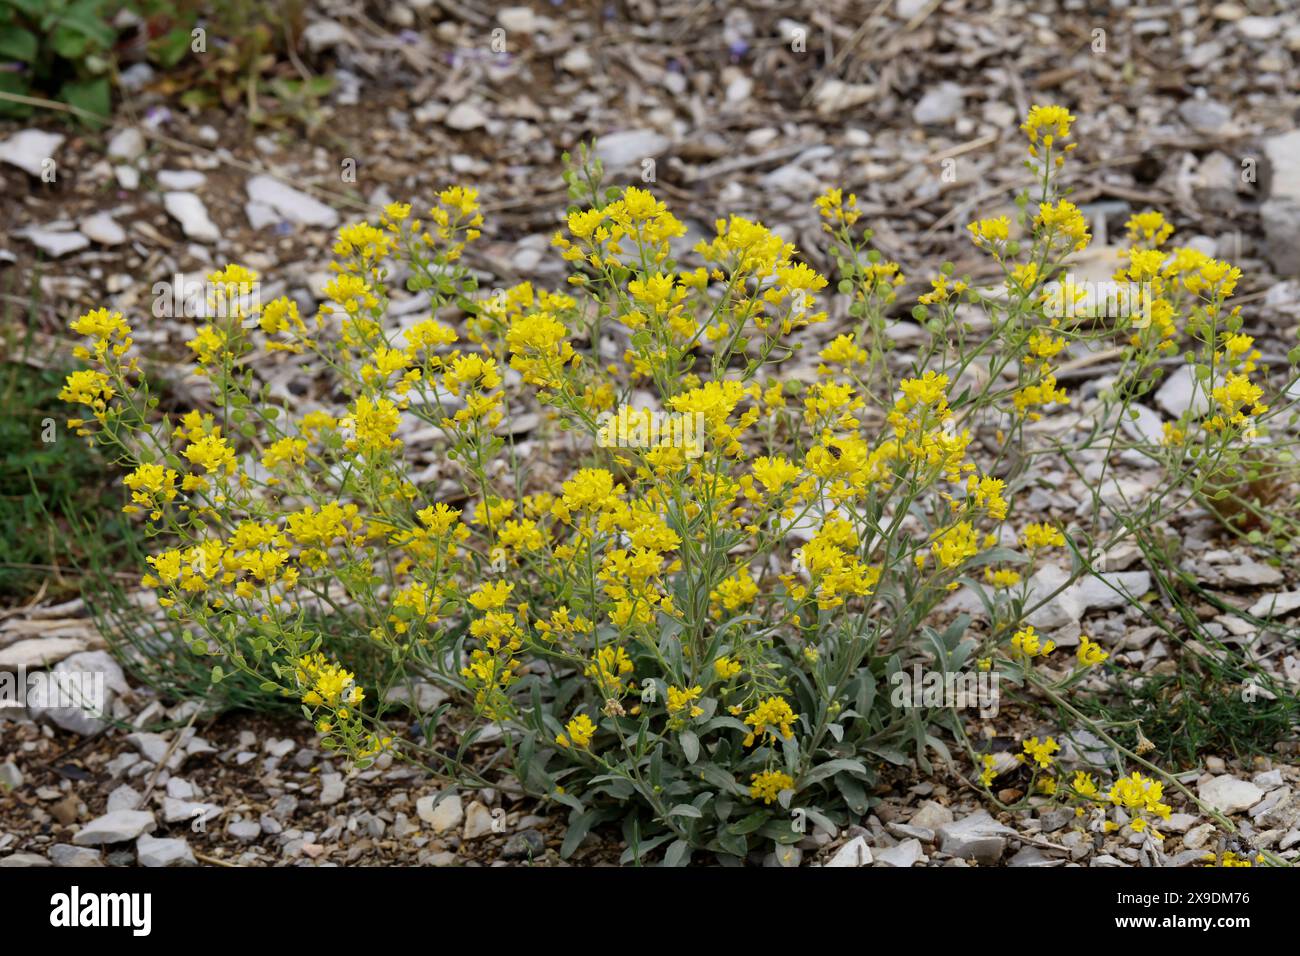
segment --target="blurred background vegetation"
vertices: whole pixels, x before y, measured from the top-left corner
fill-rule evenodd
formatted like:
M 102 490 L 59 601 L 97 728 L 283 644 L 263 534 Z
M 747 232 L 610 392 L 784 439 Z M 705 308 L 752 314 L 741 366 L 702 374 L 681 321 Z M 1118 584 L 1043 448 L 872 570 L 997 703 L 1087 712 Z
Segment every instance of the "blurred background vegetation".
M 313 75 L 301 59 L 299 48 L 304 16 L 304 0 L 0 0 L 0 93 L 55 99 L 94 116 L 109 116 L 120 91 L 122 72 L 141 64 L 166 75 L 159 81 L 188 108 L 245 103 L 254 122 L 265 121 L 288 108 L 295 113 L 330 89 L 330 78 Z M 0 99 L 0 116 L 27 117 L 38 109 L 31 103 Z M 96 125 L 93 119 L 77 113 L 80 123 Z

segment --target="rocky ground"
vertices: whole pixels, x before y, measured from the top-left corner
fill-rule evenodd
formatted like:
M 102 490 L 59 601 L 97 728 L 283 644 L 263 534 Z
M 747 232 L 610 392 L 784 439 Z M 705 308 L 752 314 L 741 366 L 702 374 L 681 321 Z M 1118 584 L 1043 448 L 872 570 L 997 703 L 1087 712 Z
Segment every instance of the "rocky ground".
M 101 651 L 89 651 L 65 660 L 79 669 L 103 668 L 120 689 L 113 706 L 140 726 L 182 725 L 170 731 L 98 730 L 82 735 L 59 728 L 49 712 L 0 716 L 6 758 L 0 765 L 0 868 L 5 866 L 530 865 L 611 865 L 623 851 L 612 835 L 593 834 L 567 862 L 559 859 L 564 817 L 490 789 L 440 797 L 438 787 L 422 771 L 382 760 L 370 770 L 350 773 L 318 748 L 309 724 L 238 713 L 196 721 L 192 706 L 165 708 L 145 690 L 128 688 L 116 664 Z M 801 843 L 765 860 L 770 865 L 796 865 L 806 860 L 833 866 L 1085 865 L 1092 866 L 1200 865 L 1207 852 L 1274 850 L 1285 860 L 1300 856 L 1300 775 L 1293 755 L 1241 765 L 1208 755 L 1203 770 L 1186 776 L 1204 802 L 1234 819 L 1240 833 L 1231 839 L 1194 805 L 1175 794 L 1159 858 L 1138 834 L 1125 839 L 1088 830 L 1067 806 L 992 816 L 972 789 L 942 771 L 927 781 L 899 772 L 878 789 L 879 802 L 862 824 L 833 835 L 816 828 Z M 1092 769 L 1104 756 L 1097 740 L 1081 730 L 1065 740 L 1062 767 Z M 38 642 L 27 638 L 0 654 Z M 1012 801 L 1021 795 L 1003 790 L 998 796 Z
M 135 322 L 137 342 L 183 397 L 202 390 L 178 371 L 193 319 L 152 310 L 178 274 L 197 282 L 209 269 L 235 261 L 262 273 L 264 302 L 286 291 L 311 315 L 327 277 L 331 231 L 395 199 L 426 207 L 439 187 L 462 182 L 480 188 L 489 222 L 470 260 L 488 289 L 526 279 L 551 288 L 563 282 L 563 264 L 547 246 L 566 205 L 559 154 L 592 139 L 613 183 L 648 183 L 690 227 L 692 245 L 718 216 L 736 213 L 763 219 L 825 266 L 812 198 L 829 185 L 856 192 L 879 249 L 908 275 L 893 333 L 904 346 L 919 333 L 906 310 L 944 259 L 978 278 L 989 273 L 964 236 L 967 220 L 1006 211 L 1025 180 L 1018 123 L 1030 104 L 1059 100 L 1078 114 L 1072 197 L 1093 220 L 1094 246 L 1078 271 L 1106 276 L 1126 217 L 1148 207 L 1166 212 L 1182 240 L 1242 266 L 1238 300 L 1267 360 L 1294 346 L 1300 313 L 1300 22 L 1290 2 L 1169 2 L 1088 14 L 1081 3 L 909 0 L 857 3 L 494 5 L 406 0 L 371 7 L 347 0 L 312 3 L 303 54 L 336 80 L 318 115 L 277 127 L 253 127 L 241 112 L 186 112 L 145 65 L 128 68 L 117 122 L 98 134 L 48 121 L 0 127 L 0 190 L 8 227 L 0 252 L 3 303 L 32 324 L 38 345 L 21 360 L 48 363 L 70 318 L 99 305 L 154 320 Z M 432 805 L 437 785 L 408 767 L 383 765 L 347 776 L 300 721 L 234 714 L 210 719 L 134 684 L 113 662 L 81 605 L 37 601 L 0 617 L 0 671 L 60 666 L 104 670 L 126 730 L 84 725 L 63 715 L 0 710 L 0 865 L 158 865 L 491 864 L 557 861 L 563 818 L 492 792 L 467 793 Z M 975 792 L 941 770 L 929 781 L 898 774 L 864 826 L 833 836 L 817 831 L 780 863 L 1090 865 L 1192 864 L 1223 840 L 1202 812 L 1178 799 L 1161 861 L 1140 845 L 1081 830 L 1058 810 L 990 816 Z M 1300 662 L 1287 616 L 1300 610 L 1300 575 L 1224 540 L 1204 513 L 1173 529 L 1184 540 L 1183 565 L 1221 599 L 1279 624 L 1259 632 L 1207 610 L 1207 626 L 1300 688 Z M 1247 846 L 1300 857 L 1300 772 L 1293 752 L 1269 761 L 1208 754 L 1186 783 L 1238 823 Z M 1065 647 L 1085 628 L 1123 663 L 1144 674 L 1165 666 L 1177 649 L 1110 595 L 1081 586 L 1051 608 L 1051 626 Z M 256 368 L 273 393 L 304 406 L 330 400 L 295 357 L 281 353 Z M 1153 434 L 1195 400 L 1190 382 L 1172 375 L 1134 427 Z M 1068 516 L 1086 496 L 1063 468 L 1032 491 L 1034 512 Z M 1109 556 L 1115 583 L 1138 595 L 1152 586 L 1136 552 Z M 570 862 L 615 862 L 621 849 L 597 835 Z M 1067 385 L 1081 390 L 1073 426 L 1087 419 L 1090 370 Z M 509 417 L 522 441 L 537 418 L 522 404 Z M 1128 495 L 1145 480 L 1139 461 L 1116 480 Z M 395 303 L 394 316 L 414 316 L 426 303 L 416 295 Z M 438 462 L 427 440 L 424 481 L 438 480 Z M 1076 731 L 1074 759 L 1087 760 L 1086 732 Z M 815 345 L 839 332 L 833 325 L 817 328 Z

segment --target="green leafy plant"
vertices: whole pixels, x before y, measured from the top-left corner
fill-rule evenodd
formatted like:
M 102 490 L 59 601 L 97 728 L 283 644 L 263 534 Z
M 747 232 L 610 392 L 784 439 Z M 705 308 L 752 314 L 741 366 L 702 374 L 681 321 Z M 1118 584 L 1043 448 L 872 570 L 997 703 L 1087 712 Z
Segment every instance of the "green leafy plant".
M 194 110 L 245 102 L 252 122 L 278 122 L 293 119 L 309 125 L 318 122 L 318 101 L 333 86 L 328 76 L 311 75 L 295 50 L 303 23 L 302 0 L 284 0 L 273 4 L 233 0 L 0 0 L 0 93 L 53 97 L 97 117 L 111 113 L 114 78 L 125 60 L 140 58 L 166 72 L 155 83 L 160 92 L 178 94 L 181 104 Z M 0 115 L 31 116 L 34 105 L 0 99 Z M 77 121 L 93 126 L 96 120 L 79 113 Z
M 125 557 L 121 536 L 135 534 L 131 524 L 121 514 L 116 479 L 96 450 L 72 438 L 63 425 L 72 408 L 58 397 L 65 371 L 56 366 L 47 368 L 25 363 L 20 356 L 30 349 L 30 339 L 17 339 L 20 329 L 0 329 L 7 341 L 5 352 L 15 358 L 0 363 L 0 405 L 6 412 L 0 419 L 0 599 L 16 600 L 41 592 L 48 598 L 73 597 L 80 588 L 78 565 L 121 568 Z M 94 531 L 74 541 L 68 537 L 71 527 L 87 522 Z
M 832 188 L 815 201 L 853 324 L 822 347 L 810 375 L 784 374 L 827 313 L 828 280 L 761 222 L 731 215 L 687 255 L 674 247 L 687 226 L 644 188 L 608 188 L 587 150 L 565 171 L 573 204 L 553 241 L 570 271 L 564 292 L 519 285 L 483 297 L 462 255 L 484 224 L 476 189 L 449 186 L 422 220 L 402 202 L 340 231 L 320 313 L 303 317 L 293 299 L 249 297 L 258 274 L 233 263 L 209 275 L 210 317 L 187 344 L 212 396 L 206 409 L 163 409 L 140 365 L 126 316 L 98 308 L 71 322 L 83 342 L 63 395 L 87 410 L 69 424 L 115 455 L 151 548 L 140 570 L 188 648 L 218 687 L 235 676 L 300 707 L 330 748 L 362 768 L 390 754 L 462 783 L 529 795 L 569 809 L 568 855 L 595 826 L 621 823 L 631 863 L 653 852 L 673 866 L 707 855 L 733 864 L 801 842 L 809 824 L 833 831 L 868 812 L 872 790 L 890 764 L 958 763 L 957 743 L 990 801 L 1004 772 L 1028 778 L 1022 796 L 1060 800 L 1147 837 L 1170 812 L 1158 775 L 1194 800 L 1188 789 L 1071 702 L 1078 687 L 1117 666 L 1086 634 L 1070 656 L 1034 628 L 1034 614 L 1079 581 L 1115 591 L 1132 608 L 1148 603 L 1097 568 L 1099 555 L 1195 508 L 1218 464 L 1278 430 L 1286 416 L 1231 299 L 1241 271 L 1192 248 L 1160 249 L 1174 230 L 1155 211 L 1132 217 L 1122 279 L 1145 295 L 1086 307 L 1067 270 L 1092 237 L 1060 180 L 1074 117 L 1059 106 L 1033 106 L 1025 125 L 1036 186 L 1017 198 L 1018 214 L 971 222 L 971 241 L 1000 268 L 1002 282 L 980 288 L 942 264 L 912 311 L 926 333 L 905 357 L 888 355 L 890 312 L 903 276 L 873 248 L 854 197 Z M 1008 696 L 1085 726 L 1141 770 L 1103 787 L 1087 773 L 1064 777 L 1049 733 L 1027 736 L 1010 762 L 967 734 L 957 701 L 897 694 L 907 669 L 921 666 L 940 681 L 997 674 Z M 1213 404 L 1151 437 L 1125 428 L 1182 341 L 1205 374 Z M 258 351 L 299 353 L 333 374 L 344 408 L 289 409 L 258 383 L 249 361 Z M 1072 398 L 1057 378 L 1066 351 L 1122 356 L 1118 373 L 1078 422 L 1060 422 Z M 1090 495 L 1062 518 L 1024 512 L 1042 461 L 1077 470 Z M 417 477 L 407 424 L 430 435 L 446 468 L 441 483 Z M 1124 453 L 1150 461 L 1153 483 L 1133 499 L 1110 488 Z M 401 326 L 390 315 L 391 284 L 430 296 L 428 316 Z M 431 686 L 415 724 L 392 713 L 395 686 Z M 519 408 L 538 408 L 527 454 L 514 441 Z M 980 605 L 981 619 L 948 604 L 955 591 Z M 1049 595 L 1033 586 L 1050 568 L 1061 584 Z M 473 763 L 485 741 L 496 754 Z
M 178 94 L 181 105 L 196 110 L 244 103 L 250 122 L 275 125 L 292 119 L 310 127 L 319 122 L 319 100 L 333 87 L 331 77 L 310 74 L 296 51 L 304 22 L 304 4 L 299 0 L 262 3 L 251 0 L 187 0 L 174 4 L 158 0 L 143 0 L 142 11 L 148 25 L 150 58 L 171 69 L 158 85 L 163 92 Z
M 1157 672 L 1135 676 L 1122 675 L 1102 691 L 1079 694 L 1075 701 L 1081 711 L 1108 724 L 1135 748 L 1148 749 L 1166 764 L 1180 768 L 1196 766 L 1203 754 L 1233 754 L 1242 758 L 1272 753 L 1280 742 L 1295 740 L 1300 732 L 1300 699 L 1288 685 L 1275 679 L 1208 631 L 1196 607 L 1207 607 L 1259 629 L 1272 628 L 1291 641 L 1300 636 L 1300 629 L 1283 623 L 1260 620 L 1224 601 L 1178 565 L 1180 541 L 1142 528 L 1135 537 L 1165 603 L 1140 608 L 1148 623 L 1159 630 L 1159 638 L 1178 649 Z
M 113 48 L 118 34 L 110 19 L 117 6 L 112 0 L 0 0 L 0 91 L 22 95 L 49 92 L 70 105 L 98 116 L 110 113 Z M 28 116 L 34 108 L 30 105 L 0 100 L 0 115 Z

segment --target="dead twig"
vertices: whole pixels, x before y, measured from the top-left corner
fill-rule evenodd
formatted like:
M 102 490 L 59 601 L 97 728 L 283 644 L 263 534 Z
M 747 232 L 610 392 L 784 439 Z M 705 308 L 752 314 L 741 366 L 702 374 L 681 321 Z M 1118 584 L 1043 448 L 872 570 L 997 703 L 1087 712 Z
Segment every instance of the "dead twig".
M 192 727 L 202 708 L 196 708 L 184 728 L 174 734 L 167 750 L 151 775 L 145 790 L 136 808 L 141 810 L 146 804 L 154 789 L 160 775 L 188 730 Z

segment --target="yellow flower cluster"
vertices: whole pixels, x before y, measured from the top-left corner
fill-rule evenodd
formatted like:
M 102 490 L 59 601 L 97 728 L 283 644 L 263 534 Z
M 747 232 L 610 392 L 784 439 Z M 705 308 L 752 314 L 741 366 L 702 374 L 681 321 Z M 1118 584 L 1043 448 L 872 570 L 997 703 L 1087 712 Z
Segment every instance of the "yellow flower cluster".
M 359 705 L 365 698 L 364 692 L 356 684 L 354 675 L 338 665 L 328 660 L 320 652 L 300 658 L 297 662 L 296 678 L 301 692 L 301 700 L 310 707 L 322 707 L 338 711 L 341 717 L 347 718 L 347 708 Z
M 1042 769 L 1048 769 L 1055 763 L 1052 755 L 1060 751 L 1059 744 L 1050 736 L 1041 741 L 1035 736 L 1022 742 L 1022 752 L 1016 755 L 1020 762 L 1032 762 Z
M 926 347 L 895 352 L 901 268 L 872 251 L 856 197 L 832 188 L 814 202 L 839 270 L 834 286 L 776 231 L 740 214 L 720 219 L 692 251 L 679 246 L 687 227 L 646 188 L 591 189 L 553 239 L 571 270 L 564 293 L 519 284 L 483 295 L 462 259 L 486 227 L 475 189 L 445 188 L 422 223 L 404 203 L 340 230 L 320 311 L 308 316 L 290 298 L 240 306 L 196 328 L 188 348 L 213 385 L 214 411 L 166 419 L 137 380 L 130 326 L 120 314 L 96 309 L 72 323 L 87 342 L 62 396 L 92 410 L 94 433 L 127 461 L 128 512 L 143 512 L 168 544 L 149 557 L 145 583 L 207 653 L 323 713 L 317 726 L 348 756 L 366 760 L 391 747 L 435 763 L 446 755 L 380 727 L 393 681 L 417 674 L 474 706 L 477 720 L 506 723 L 521 775 L 573 807 L 591 790 L 649 807 L 667 829 L 687 833 L 641 770 L 674 759 L 669 808 L 700 807 L 705 785 L 772 805 L 788 790 L 839 793 L 815 768 L 863 743 L 863 675 L 880 673 L 888 654 L 917 651 L 912 620 L 965 581 L 987 599 L 994 626 L 976 658 L 987 669 L 1004 649 L 1018 675 L 1042 678 L 1055 645 L 1020 620 L 1034 563 L 1068 542 L 1062 526 L 1015 513 L 1028 466 L 1052 440 L 1043 415 L 1071 400 L 1061 384 L 1081 346 L 1116 344 L 1140 382 L 1189 335 L 1203 344 L 1196 371 L 1212 406 L 1194 430 L 1190 414 L 1176 428 L 1182 447 L 1156 450 L 1172 463 L 1214 440 L 1216 452 L 1265 428 L 1270 412 L 1258 349 L 1226 302 L 1241 278 L 1234 266 L 1169 244 L 1174 230 L 1154 211 L 1134 215 L 1118 281 L 1144 290 L 1116 312 L 1078 309 L 1086 293 L 1059 278 L 1090 241 L 1088 222 L 1052 179 L 1070 149 L 1074 117 L 1062 107 L 1035 105 L 1023 125 L 1043 186 L 1010 214 L 975 219 L 966 231 L 1000 276 L 990 287 L 945 264 L 914 303 Z M 252 348 L 295 353 L 337 373 L 336 407 L 292 412 L 250 392 L 245 363 Z M 1111 788 L 1109 801 L 1159 817 L 1160 790 L 1135 777 Z M 1050 793 L 1057 741 L 1031 737 L 1017 755 Z M 428 312 L 393 321 L 388 285 L 395 274 L 429 298 Z M 259 277 L 233 264 L 208 277 L 223 301 Z M 1083 635 L 1067 682 L 1110 659 L 1100 645 Z M 818 337 L 832 287 L 848 310 L 850 327 Z M 320 611 L 348 635 L 326 645 L 307 622 Z M 1069 789 L 1099 804 L 1097 785 L 1084 774 Z M 803 350 L 814 358 L 806 375 L 783 365 Z M 846 758 L 836 769 L 865 781 L 870 769 Z M 435 449 L 433 466 L 404 460 L 421 447 Z M 998 761 L 986 754 L 979 779 L 990 786 Z M 727 850 L 743 856 L 750 844 L 727 831 Z M 1086 540 L 1086 517 L 1071 518 L 1071 536 Z
M 1059 144 L 1060 150 L 1054 157 L 1054 165 L 1058 167 L 1064 163 L 1065 155 L 1077 147 L 1076 143 L 1060 144 L 1070 137 L 1072 125 L 1076 119 L 1066 108 L 1054 105 L 1032 105 L 1025 123 L 1021 127 L 1030 141 L 1030 155 L 1036 158 L 1040 157 L 1040 148 L 1049 156 Z
M 777 800 L 782 791 L 794 787 L 795 783 L 794 779 L 783 771 L 765 770 L 751 775 L 750 797 L 755 800 L 761 800 L 766 804 L 770 804 Z
M 1014 648 L 1026 657 L 1030 658 L 1038 656 L 1046 657 L 1052 653 L 1056 646 L 1054 642 L 1049 640 L 1043 641 L 1037 633 L 1032 625 L 1028 625 L 1015 633 L 1010 641 Z
M 750 714 L 746 715 L 745 722 L 751 729 L 744 741 L 744 746 L 749 747 L 764 739 L 775 743 L 779 736 L 788 740 L 794 736 L 792 726 L 798 718 L 784 697 L 774 696 L 760 701 Z
M 1143 814 L 1147 816 L 1138 816 L 1130 820 L 1129 825 L 1135 832 L 1143 832 L 1151 825 L 1148 816 L 1163 820 L 1168 820 L 1173 809 L 1163 802 L 1163 784 L 1151 778 L 1143 776 L 1135 771 L 1127 778 L 1121 777 L 1109 790 L 1107 798 L 1114 806 L 1123 808 L 1131 813 Z M 1153 829 L 1152 834 L 1160 839 L 1160 834 Z

